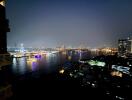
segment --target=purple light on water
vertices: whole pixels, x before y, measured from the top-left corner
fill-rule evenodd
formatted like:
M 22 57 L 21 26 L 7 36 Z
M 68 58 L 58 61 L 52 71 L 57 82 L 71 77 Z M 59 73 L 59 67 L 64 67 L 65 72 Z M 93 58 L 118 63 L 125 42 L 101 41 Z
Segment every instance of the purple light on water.
M 40 59 L 41 57 L 41 55 L 35 55 L 35 58 Z
M 34 72 L 35 68 L 36 70 L 37 64 L 36 62 L 32 62 L 32 69 Z

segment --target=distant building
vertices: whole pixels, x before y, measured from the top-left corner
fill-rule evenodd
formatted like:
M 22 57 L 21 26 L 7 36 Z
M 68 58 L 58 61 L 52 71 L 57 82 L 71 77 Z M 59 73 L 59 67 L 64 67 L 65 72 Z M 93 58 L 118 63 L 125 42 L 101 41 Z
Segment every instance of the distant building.
M 127 39 L 119 39 L 118 42 L 118 56 L 123 57 L 125 57 L 127 52 L 127 43 L 128 43 Z
M 127 41 L 127 53 L 132 54 L 132 39 L 130 38 L 128 38 Z
M 119 39 L 118 42 L 118 56 L 124 57 L 128 57 L 128 56 L 132 55 L 132 38 L 128 37 L 127 39 Z

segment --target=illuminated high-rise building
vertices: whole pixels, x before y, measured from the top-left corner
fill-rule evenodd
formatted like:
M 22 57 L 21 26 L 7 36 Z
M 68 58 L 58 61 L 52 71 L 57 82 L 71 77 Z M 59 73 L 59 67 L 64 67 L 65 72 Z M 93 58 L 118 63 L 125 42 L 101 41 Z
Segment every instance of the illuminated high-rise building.
M 129 37 L 127 40 L 128 44 L 127 42 L 127 53 L 132 54 L 132 38 Z
M 118 42 L 118 56 L 125 57 L 127 52 L 127 42 L 128 44 L 127 39 L 119 39 Z
M 132 37 L 128 37 L 127 42 L 127 52 L 126 57 L 130 59 L 131 59 L 132 62 Z
M 130 37 L 126 38 L 128 39 L 119 39 L 118 42 L 118 56 L 124 57 L 128 57 L 128 56 L 132 55 L 132 38 Z

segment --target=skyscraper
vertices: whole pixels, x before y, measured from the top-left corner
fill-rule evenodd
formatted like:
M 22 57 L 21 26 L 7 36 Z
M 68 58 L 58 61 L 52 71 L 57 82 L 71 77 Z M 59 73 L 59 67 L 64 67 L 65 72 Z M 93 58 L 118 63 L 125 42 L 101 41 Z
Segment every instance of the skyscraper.
M 118 56 L 123 57 L 125 57 L 127 52 L 127 42 L 128 44 L 127 39 L 119 39 L 118 42 Z
M 126 38 L 128 39 L 119 39 L 118 42 L 118 56 L 123 57 L 130 57 L 131 54 L 132 56 L 132 38 L 130 37 Z
M 129 37 L 127 40 L 127 53 L 131 54 L 132 52 L 132 38 Z

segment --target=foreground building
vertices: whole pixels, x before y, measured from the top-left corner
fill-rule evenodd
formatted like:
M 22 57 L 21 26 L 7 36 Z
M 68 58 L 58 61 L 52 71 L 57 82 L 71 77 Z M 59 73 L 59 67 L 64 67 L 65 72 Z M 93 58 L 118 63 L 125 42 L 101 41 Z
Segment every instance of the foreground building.
M 12 87 L 9 81 L 10 80 L 10 76 L 7 70 L 9 67 L 8 65 L 12 64 L 11 63 L 11 59 L 10 55 L 7 51 L 7 35 L 6 33 L 10 31 L 8 24 L 8 20 L 6 18 L 5 6 L 5 2 L 4 0 L 0 0 L 0 100 L 7 100 L 8 97 L 9 99 L 12 95 L 12 91 L 11 88 L 12 90 L 11 86 Z
M 8 52 L 7 51 L 7 34 L 6 33 L 10 31 L 8 23 L 8 20 L 6 18 L 5 3 L 5 1 L 4 0 L 0 0 L 0 67 L 3 66 L 9 65 L 11 63 L 10 58 L 10 56 Z

